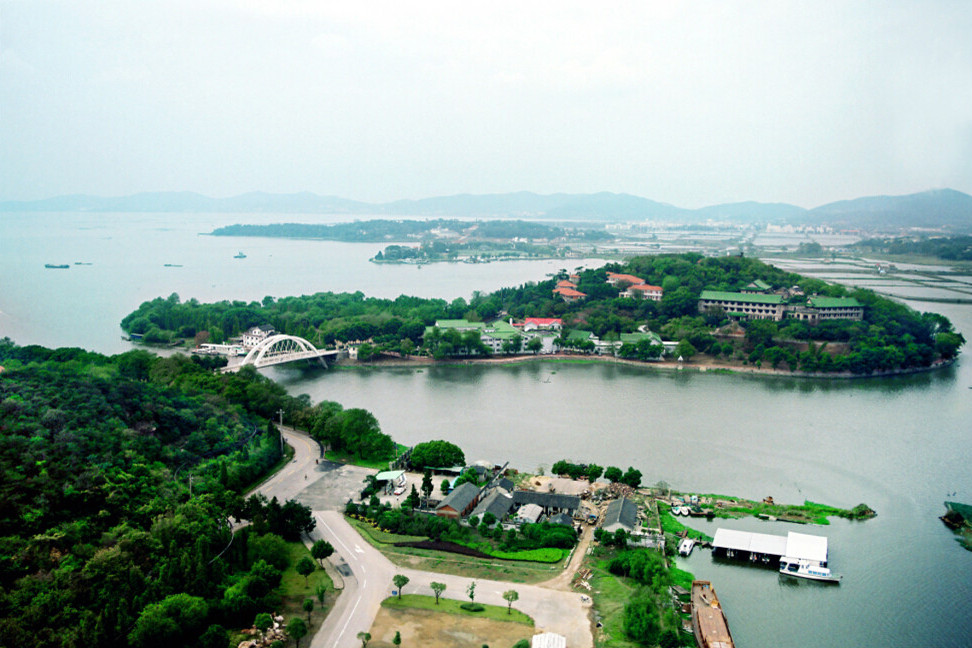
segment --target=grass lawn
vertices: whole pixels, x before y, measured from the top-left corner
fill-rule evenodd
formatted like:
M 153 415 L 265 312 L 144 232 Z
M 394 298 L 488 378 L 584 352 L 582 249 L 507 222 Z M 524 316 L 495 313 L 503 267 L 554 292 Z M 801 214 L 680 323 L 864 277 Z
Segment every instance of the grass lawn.
M 640 644 L 626 639 L 623 629 L 624 606 L 638 589 L 635 583 L 612 575 L 607 568 L 608 560 L 597 560 L 590 564 L 592 571 L 591 580 L 593 605 L 600 615 L 603 626 L 595 636 L 595 647 L 600 648 L 640 648 Z
M 382 602 L 382 606 L 394 609 L 420 609 L 456 615 L 492 619 L 490 620 L 524 624 L 532 627 L 534 623 L 533 619 L 527 615 L 515 609 L 515 603 L 512 611 L 505 607 L 489 605 L 481 605 L 484 609 L 478 612 L 472 612 L 462 609 L 461 605 L 468 602 L 441 597 L 437 606 L 434 597 L 412 594 L 404 594 L 400 597 L 389 597 Z
M 374 528 L 369 524 L 353 518 L 344 518 L 356 529 L 363 539 L 383 553 L 390 561 L 397 565 L 427 571 L 483 579 L 502 580 L 517 583 L 531 584 L 546 581 L 560 574 L 563 568 L 563 562 L 550 564 L 521 561 L 506 561 L 484 558 L 477 558 L 446 552 L 408 547 L 395 547 L 390 543 L 425 539 L 387 533 Z
M 285 624 L 292 616 L 299 616 L 306 621 L 308 616 L 301 606 L 308 597 L 314 601 L 314 609 L 312 613 L 308 636 L 313 636 L 326 616 L 333 607 L 338 595 L 330 578 L 323 569 L 319 568 L 306 578 L 297 573 L 295 566 L 299 560 L 305 556 L 310 557 L 310 552 L 302 542 L 287 542 L 290 565 L 284 573 L 278 590 L 282 599 L 282 609 L 280 613 L 285 617 Z M 325 585 L 327 592 L 323 612 L 314 592 L 319 584 Z

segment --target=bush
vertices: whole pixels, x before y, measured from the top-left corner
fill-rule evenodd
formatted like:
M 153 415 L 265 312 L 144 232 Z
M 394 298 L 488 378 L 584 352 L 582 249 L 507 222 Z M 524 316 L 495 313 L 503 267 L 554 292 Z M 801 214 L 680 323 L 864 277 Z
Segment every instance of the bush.
M 481 612 L 485 610 L 484 605 L 470 602 L 472 603 L 464 603 L 460 605 L 460 608 L 466 611 L 473 612 Z

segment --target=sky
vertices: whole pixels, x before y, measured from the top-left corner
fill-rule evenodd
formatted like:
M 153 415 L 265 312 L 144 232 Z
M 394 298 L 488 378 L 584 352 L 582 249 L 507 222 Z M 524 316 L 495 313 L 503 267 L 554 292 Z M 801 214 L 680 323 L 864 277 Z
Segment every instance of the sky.
M 691 208 L 735 201 L 786 202 L 806 207 L 867 195 L 895 195 L 948 187 L 972 194 L 972 2 L 926 0 L 918 2 L 794 1 L 476 2 L 330 2 L 323 0 L 0 0 L 0 200 L 29 200 L 76 193 L 115 196 L 147 191 L 193 191 L 220 198 L 252 191 L 287 193 L 304 191 L 374 202 L 466 193 L 619 191 Z

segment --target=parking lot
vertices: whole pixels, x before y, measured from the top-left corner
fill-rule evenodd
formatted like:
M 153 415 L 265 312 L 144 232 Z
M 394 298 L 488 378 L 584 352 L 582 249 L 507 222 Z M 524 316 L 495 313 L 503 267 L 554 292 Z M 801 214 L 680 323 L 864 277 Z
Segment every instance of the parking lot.
M 370 469 L 324 461 L 313 467 L 320 475 L 296 496 L 302 504 L 309 506 L 313 510 L 332 510 L 343 511 L 346 503 L 349 499 L 355 502 L 359 501 L 359 494 L 365 486 L 365 476 L 377 473 Z

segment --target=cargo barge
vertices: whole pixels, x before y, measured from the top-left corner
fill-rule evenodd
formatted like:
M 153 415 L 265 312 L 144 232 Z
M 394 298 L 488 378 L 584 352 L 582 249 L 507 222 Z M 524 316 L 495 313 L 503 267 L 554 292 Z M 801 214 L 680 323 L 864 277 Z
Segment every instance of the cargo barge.
M 726 618 L 712 585 L 709 581 L 695 580 L 692 586 L 692 626 L 698 648 L 735 648 Z

